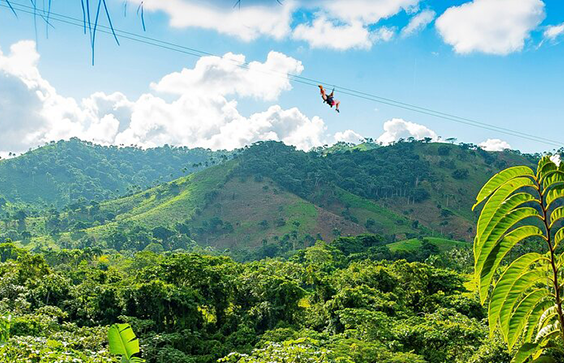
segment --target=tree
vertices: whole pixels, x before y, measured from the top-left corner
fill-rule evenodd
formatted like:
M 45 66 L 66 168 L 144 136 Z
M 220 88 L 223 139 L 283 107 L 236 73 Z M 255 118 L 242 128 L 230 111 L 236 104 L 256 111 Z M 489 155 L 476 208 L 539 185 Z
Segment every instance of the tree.
M 477 234 L 474 242 L 475 272 L 482 305 L 489 298 L 488 316 L 491 335 L 499 327 L 504 340 L 510 348 L 520 347 L 514 362 L 524 362 L 531 356 L 536 357 L 549 354 L 549 350 L 564 344 L 564 314 L 562 308 L 562 292 L 563 254 L 556 251 L 559 244 L 564 238 L 564 229 L 561 222 L 564 218 L 564 207 L 558 205 L 564 197 L 564 165 L 558 166 L 547 155 L 539 161 L 536 173 L 528 167 L 520 166 L 509 168 L 495 175 L 483 186 L 476 199 L 475 207 L 485 202 L 477 223 Z M 544 241 L 544 253 L 530 252 L 517 257 L 506 267 L 500 268 L 503 260 L 518 243 L 530 243 L 534 238 Z M 490 288 L 499 270 L 500 274 L 490 294 Z
M 459 180 L 467 179 L 469 175 L 469 174 L 468 170 L 464 169 L 457 169 L 452 173 L 452 177 Z
M 450 154 L 450 147 L 449 147 L 445 145 L 442 145 L 438 147 L 438 155 L 442 156 L 446 156 Z

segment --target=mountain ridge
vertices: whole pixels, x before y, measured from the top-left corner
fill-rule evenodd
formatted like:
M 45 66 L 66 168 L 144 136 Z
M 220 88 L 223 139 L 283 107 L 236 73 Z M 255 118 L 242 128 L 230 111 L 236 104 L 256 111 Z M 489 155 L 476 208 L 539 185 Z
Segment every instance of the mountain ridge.
M 10 219 L 0 225 L 6 231 L 0 235 L 31 245 L 44 244 L 54 247 L 98 246 L 119 250 L 129 246 L 135 250 L 160 245 L 163 249 L 182 248 L 196 243 L 222 250 L 254 250 L 269 246 L 289 250 L 310 246 L 318 239 L 330 240 L 336 237 L 369 233 L 381 234 L 388 242 L 419 237 L 440 237 L 470 241 L 473 235 L 474 215 L 470 208 L 480 186 L 492 175 L 506 166 L 531 163 L 534 157 L 512 152 L 491 153 L 465 146 L 414 141 L 385 147 L 340 147 L 330 152 L 311 151 L 304 152 L 278 142 L 262 142 L 245 149 L 232 160 L 225 158 L 219 164 L 146 190 L 103 202 L 77 203 L 64 212 L 50 211 L 33 218 Z

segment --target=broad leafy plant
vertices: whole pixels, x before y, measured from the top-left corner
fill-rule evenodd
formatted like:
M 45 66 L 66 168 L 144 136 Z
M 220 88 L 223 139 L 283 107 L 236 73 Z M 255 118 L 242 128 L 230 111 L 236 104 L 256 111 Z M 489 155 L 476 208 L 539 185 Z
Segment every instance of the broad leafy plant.
M 11 316 L 7 315 L 9 316 L 0 316 L 0 345 L 5 344 L 8 340 L 10 338 L 11 320 Z
M 137 363 L 144 362 L 144 359 L 134 356 L 140 352 L 138 339 L 129 324 L 114 324 L 109 329 L 108 334 L 108 338 L 110 353 L 116 355 L 122 356 L 121 363 Z
M 564 238 L 564 229 L 561 222 L 564 217 L 564 165 L 557 166 L 547 155 L 540 160 L 536 172 L 525 166 L 511 167 L 493 176 L 480 191 L 473 208 L 483 204 L 477 224 L 477 234 L 474 241 L 475 275 L 482 305 L 489 299 L 488 316 L 491 335 L 499 327 L 502 336 L 510 349 L 518 349 L 513 362 L 524 362 L 528 360 L 549 361 L 550 352 L 561 347 L 564 341 L 564 318 L 562 302 L 564 256 L 556 251 Z M 511 260 L 509 252 L 520 244 L 536 239 L 543 241 L 545 252 L 529 252 Z

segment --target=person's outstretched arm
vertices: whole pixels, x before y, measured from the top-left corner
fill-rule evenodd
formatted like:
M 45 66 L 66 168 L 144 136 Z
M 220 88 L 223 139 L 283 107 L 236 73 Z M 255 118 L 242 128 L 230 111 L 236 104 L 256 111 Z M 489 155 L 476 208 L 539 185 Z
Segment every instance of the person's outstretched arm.
M 320 92 L 323 99 L 326 100 L 326 96 L 327 98 L 325 90 L 322 85 L 317 86 L 320 88 Z

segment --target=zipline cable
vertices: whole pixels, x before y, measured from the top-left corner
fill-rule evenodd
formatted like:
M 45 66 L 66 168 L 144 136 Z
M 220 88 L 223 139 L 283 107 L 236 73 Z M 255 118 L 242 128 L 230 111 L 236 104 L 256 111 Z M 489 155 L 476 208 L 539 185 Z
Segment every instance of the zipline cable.
M 354 97 L 379 103 L 402 109 L 427 115 L 438 118 L 484 129 L 509 135 L 552 146 L 561 147 L 564 143 L 553 140 L 528 134 L 513 130 L 466 118 L 395 100 L 340 86 L 334 86 L 337 92 Z M 121 38 L 200 58 L 207 56 L 214 56 L 224 59 L 219 55 L 169 42 L 98 24 L 96 31 L 113 36 L 117 34 Z M 298 75 L 271 70 L 253 70 L 261 73 L 279 76 L 297 83 L 316 87 L 320 84 L 329 87 L 328 83 Z M 49 12 L 49 21 L 55 21 L 82 28 L 84 27 L 83 20 L 52 12 Z M 37 15 L 37 10 L 32 7 L 12 1 L 11 4 L 15 10 L 26 14 Z M 239 62 L 233 59 L 225 59 L 233 62 L 241 68 L 250 69 L 250 63 L 246 62 Z M 8 5 L 0 3 L 0 7 L 8 8 L 12 10 Z

